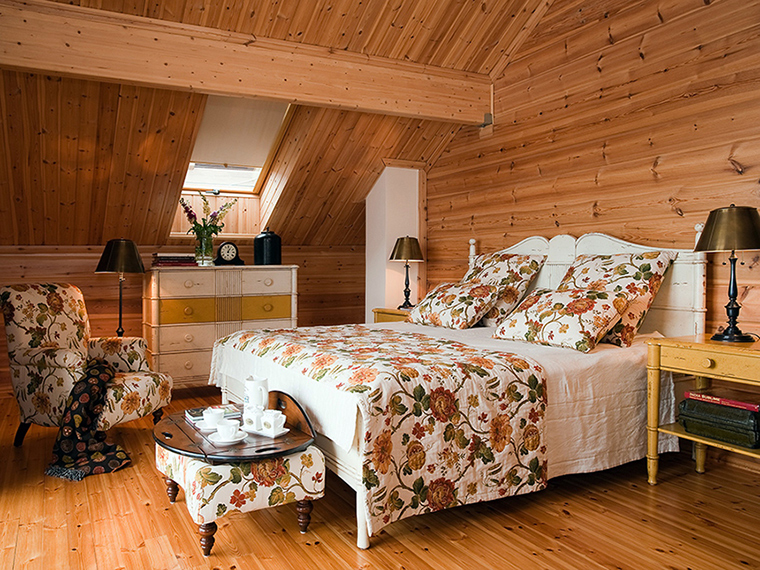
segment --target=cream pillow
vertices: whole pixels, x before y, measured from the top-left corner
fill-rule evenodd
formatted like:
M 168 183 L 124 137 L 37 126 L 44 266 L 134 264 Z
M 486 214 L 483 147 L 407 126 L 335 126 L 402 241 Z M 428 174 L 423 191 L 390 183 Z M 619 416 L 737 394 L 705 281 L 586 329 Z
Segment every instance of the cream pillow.
M 625 291 L 630 301 L 628 308 L 602 341 L 622 346 L 630 346 L 649 309 L 662 282 L 665 273 L 676 256 L 676 252 L 666 250 L 641 253 L 626 253 L 606 255 L 582 255 L 577 257 L 558 286 L 558 291 L 580 288 L 618 292 Z
M 592 350 L 598 342 L 618 320 L 629 304 L 626 292 L 615 293 L 607 291 L 576 289 L 561 291 L 542 289 L 533 292 L 521 303 L 519 307 L 498 326 L 493 336 L 495 338 L 524 341 L 555 346 L 566 347 L 585 352 Z
M 497 302 L 484 316 L 481 323 L 485 326 L 495 326 L 513 310 L 524 296 L 528 288 L 537 275 L 545 260 L 545 255 L 526 255 L 514 254 L 501 251 L 477 256 L 474 261 L 473 266 L 465 276 L 461 283 L 470 282 L 478 282 L 496 286 L 499 290 Z
M 464 329 L 472 326 L 479 321 L 482 317 L 494 304 L 497 300 L 498 287 L 477 282 L 466 283 L 444 283 L 431 290 L 410 312 L 406 320 L 412 323 L 445 327 L 455 329 Z

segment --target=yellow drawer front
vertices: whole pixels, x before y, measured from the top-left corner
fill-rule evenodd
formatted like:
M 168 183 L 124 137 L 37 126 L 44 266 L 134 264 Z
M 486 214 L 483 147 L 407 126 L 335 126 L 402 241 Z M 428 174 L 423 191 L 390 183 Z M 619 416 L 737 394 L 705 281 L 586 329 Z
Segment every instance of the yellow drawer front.
M 160 301 L 159 314 L 161 324 L 182 324 L 191 323 L 214 322 L 216 319 L 215 302 L 215 298 L 196 298 L 194 299 L 168 299 Z
M 673 368 L 679 371 L 692 373 L 699 376 L 715 377 L 740 378 L 760 383 L 760 358 L 748 358 L 747 356 L 716 351 L 712 352 L 708 350 L 696 350 L 687 348 L 662 346 L 661 351 L 661 367 L 669 369 Z
M 279 295 L 277 296 L 252 296 L 243 298 L 243 320 L 277 319 L 282 318 L 289 318 L 291 315 L 291 295 Z

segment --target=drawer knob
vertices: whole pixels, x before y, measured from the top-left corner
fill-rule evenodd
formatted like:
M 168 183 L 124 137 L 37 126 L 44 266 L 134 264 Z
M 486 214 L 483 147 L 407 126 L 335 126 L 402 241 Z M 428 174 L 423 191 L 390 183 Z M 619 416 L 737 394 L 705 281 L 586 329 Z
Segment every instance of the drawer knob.
M 265 286 L 271 286 L 273 283 L 273 279 L 269 278 L 266 278 L 263 283 L 264 283 Z
M 715 362 L 713 359 L 709 358 L 705 358 L 702 362 L 703 367 L 706 368 L 712 368 L 715 366 Z
M 193 314 L 193 308 L 189 306 L 188 306 L 184 308 L 184 314 L 189 316 Z
M 270 312 L 272 311 L 274 307 L 273 306 L 271 303 L 265 303 L 262 307 L 265 312 Z
M 190 361 L 186 361 L 184 364 L 184 368 L 188 370 L 191 370 L 193 367 L 193 363 Z
M 194 282 L 191 280 L 189 279 L 184 282 L 184 287 L 189 289 L 193 287 L 194 286 Z
M 193 335 L 188 333 L 189 334 L 186 334 L 184 338 L 186 342 L 190 343 L 191 342 L 194 340 L 194 336 Z

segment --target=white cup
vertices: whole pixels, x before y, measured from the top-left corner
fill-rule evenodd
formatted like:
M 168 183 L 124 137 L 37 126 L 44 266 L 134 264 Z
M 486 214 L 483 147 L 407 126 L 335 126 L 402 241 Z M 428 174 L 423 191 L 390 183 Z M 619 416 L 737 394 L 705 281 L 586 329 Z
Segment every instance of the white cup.
M 206 408 L 203 412 L 203 417 L 204 421 L 208 427 L 213 427 L 217 425 L 219 421 L 224 418 L 224 410 L 217 408 Z
M 286 420 L 286 416 L 278 410 L 268 409 L 270 410 L 264 410 L 262 420 L 261 419 L 262 430 L 270 434 L 275 434 L 281 431 L 284 426 Z
M 217 431 L 221 440 L 228 441 L 234 439 L 238 432 L 240 424 L 238 420 L 225 419 L 221 419 L 216 425 Z

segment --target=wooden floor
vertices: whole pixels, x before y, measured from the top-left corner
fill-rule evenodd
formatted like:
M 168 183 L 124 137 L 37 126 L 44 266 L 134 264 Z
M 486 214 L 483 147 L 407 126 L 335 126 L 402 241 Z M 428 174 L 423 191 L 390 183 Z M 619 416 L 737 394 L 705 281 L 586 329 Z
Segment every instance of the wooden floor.
M 563 477 L 551 480 L 549 489 L 532 495 L 467 506 L 401 521 L 383 529 L 366 552 L 355 548 L 354 497 L 347 485 L 328 474 L 326 498 L 315 502 L 309 533 L 300 535 L 293 505 L 244 514 L 234 513 L 220 520 L 212 555 L 206 559 L 201 555 L 196 530 L 185 508 L 183 491 L 174 505 L 168 504 L 163 483 L 154 468 L 151 423 L 145 419 L 114 428 L 109 435 L 128 450 L 134 463 L 117 473 L 93 476 L 77 483 L 43 476 L 56 430 L 32 426 L 22 449 L 13 448 L 12 439 L 18 422 L 14 399 L 0 397 L 0 569 L 138 568 L 268 569 L 342 568 L 563 569 L 687 569 L 760 568 L 760 476 L 726 466 L 697 475 L 685 454 L 670 454 L 662 459 L 659 486 L 647 486 L 644 461 L 596 474 Z M 204 388 L 202 399 L 176 393 L 172 410 L 220 401 L 216 392 Z

